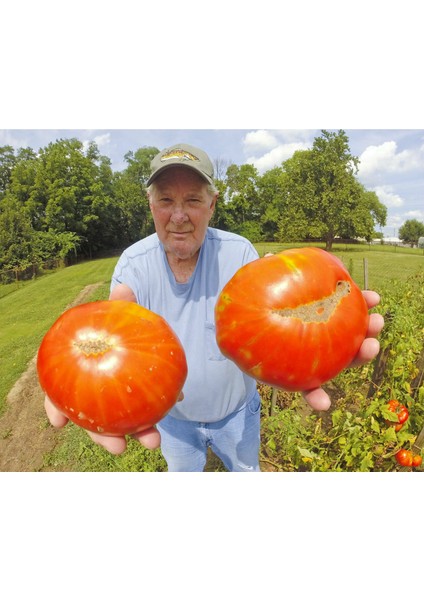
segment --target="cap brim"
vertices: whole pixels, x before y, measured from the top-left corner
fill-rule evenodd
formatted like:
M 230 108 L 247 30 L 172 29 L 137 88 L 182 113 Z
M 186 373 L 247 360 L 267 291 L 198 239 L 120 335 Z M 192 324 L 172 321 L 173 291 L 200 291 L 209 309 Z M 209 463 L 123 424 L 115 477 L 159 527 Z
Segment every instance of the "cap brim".
M 207 175 L 196 167 L 189 164 L 181 164 L 181 162 L 176 162 L 178 163 L 173 163 L 164 165 L 153 173 L 149 178 L 146 184 L 147 187 L 151 185 L 151 183 L 155 181 L 158 177 L 166 171 L 172 168 L 184 168 L 189 169 L 195 172 L 208 183 L 213 185 L 213 180 Z

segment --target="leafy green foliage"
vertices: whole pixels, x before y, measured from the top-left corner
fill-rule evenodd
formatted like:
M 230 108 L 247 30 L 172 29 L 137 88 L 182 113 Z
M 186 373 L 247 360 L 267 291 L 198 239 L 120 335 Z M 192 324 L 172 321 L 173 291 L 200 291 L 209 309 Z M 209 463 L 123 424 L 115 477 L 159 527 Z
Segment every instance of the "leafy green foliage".
M 92 257 L 101 250 L 118 248 L 131 243 L 152 231 L 146 194 L 144 187 L 151 158 L 157 152 L 156 148 L 144 148 L 127 155 L 128 167 L 121 173 L 113 174 L 108 157 L 100 156 L 96 143 L 90 143 L 87 149 L 76 139 L 55 141 L 35 154 L 31 149 L 20 149 L 15 156 L 11 147 L 0 148 L 0 269 L 3 273 L 3 278 L 13 269 L 23 271 L 29 266 L 35 268 L 38 264 L 56 259 L 64 260 L 72 254 Z
M 125 155 L 126 169 L 113 173 L 110 158 L 101 155 L 94 141 L 84 146 L 78 139 L 60 139 L 36 152 L 30 148 L 22 148 L 15 152 L 11 146 L 0 147 L 0 272 L 11 279 L 28 268 L 27 277 L 35 273 L 41 261 L 66 260 L 75 255 L 91 258 L 101 252 L 124 247 L 153 232 L 153 224 L 147 200 L 146 186 L 151 158 L 159 151 L 154 147 L 142 147 Z M 298 240 L 323 239 L 330 250 L 336 236 L 372 238 L 376 224 L 385 224 L 386 210 L 374 193 L 366 190 L 355 178 L 358 159 L 351 155 L 345 132 L 331 133 L 323 130 L 310 150 L 296 152 L 289 160 L 261 175 L 252 164 L 225 164 L 226 170 L 224 175 L 224 161 L 217 159 L 216 187 L 219 191 L 219 199 L 212 222 L 212 226 L 242 234 L 253 242 L 266 241 L 294 242 Z

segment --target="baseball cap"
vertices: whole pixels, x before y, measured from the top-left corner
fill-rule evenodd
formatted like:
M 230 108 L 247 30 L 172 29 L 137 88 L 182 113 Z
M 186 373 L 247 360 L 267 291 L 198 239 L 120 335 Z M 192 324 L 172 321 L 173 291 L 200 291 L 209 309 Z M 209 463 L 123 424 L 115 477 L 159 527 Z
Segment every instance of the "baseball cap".
M 157 154 L 152 160 L 150 165 L 151 169 L 151 174 L 146 185 L 148 186 L 162 173 L 169 168 L 177 166 L 183 166 L 191 169 L 195 171 L 204 179 L 209 183 L 213 185 L 213 180 L 214 172 L 213 165 L 208 156 L 204 151 L 188 144 L 180 143 L 167 148 Z

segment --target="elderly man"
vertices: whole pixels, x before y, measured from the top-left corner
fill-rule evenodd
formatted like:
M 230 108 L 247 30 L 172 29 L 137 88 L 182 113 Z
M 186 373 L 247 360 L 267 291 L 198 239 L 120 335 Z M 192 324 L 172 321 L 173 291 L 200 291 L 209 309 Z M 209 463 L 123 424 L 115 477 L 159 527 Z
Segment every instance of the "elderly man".
M 237 366 L 221 354 L 215 340 L 214 309 L 217 298 L 223 287 L 241 266 L 259 257 L 251 242 L 240 236 L 211 228 L 209 224 L 215 208 L 218 194 L 213 184 L 213 165 L 205 152 L 188 144 L 178 144 L 161 152 L 152 160 L 147 190 L 156 233 L 134 244 L 124 251 L 117 264 L 112 279 L 110 298 L 136 302 L 164 317 L 178 335 L 185 349 L 188 365 L 188 376 L 183 392 L 184 396 L 155 428 L 133 436 L 150 449 L 160 446 L 170 471 L 203 471 L 206 462 L 207 448 L 211 447 L 230 471 L 259 471 L 260 417 L 260 400 L 255 381 L 239 370 Z M 369 361 L 378 353 L 379 345 L 375 337 L 383 326 L 380 315 L 371 315 L 369 335 L 358 355 L 356 364 Z M 124 452 L 126 446 L 126 438 L 115 438 L 89 433 L 92 439 L 114 453 Z M 314 409 L 324 410 L 330 407 L 329 397 L 321 388 L 305 393 L 305 398 Z M 53 425 L 63 426 L 67 421 L 46 398 L 46 411 Z M 364 292 L 369 308 L 379 303 L 379 296 L 372 292 Z

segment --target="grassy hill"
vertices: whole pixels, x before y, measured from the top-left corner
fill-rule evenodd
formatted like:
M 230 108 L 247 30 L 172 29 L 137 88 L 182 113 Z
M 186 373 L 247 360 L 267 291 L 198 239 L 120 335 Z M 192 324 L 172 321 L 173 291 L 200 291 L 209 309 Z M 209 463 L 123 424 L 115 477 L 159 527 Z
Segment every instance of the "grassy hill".
M 10 292 L 0 298 L 0 415 L 3 410 L 6 396 L 10 388 L 19 377 L 35 354 L 44 334 L 57 318 L 76 297 L 86 285 L 101 283 L 96 293 L 97 297 L 107 297 L 111 275 L 117 258 L 109 258 L 78 264 L 41 277 L 17 287 L 1 286 L 3 293 Z

